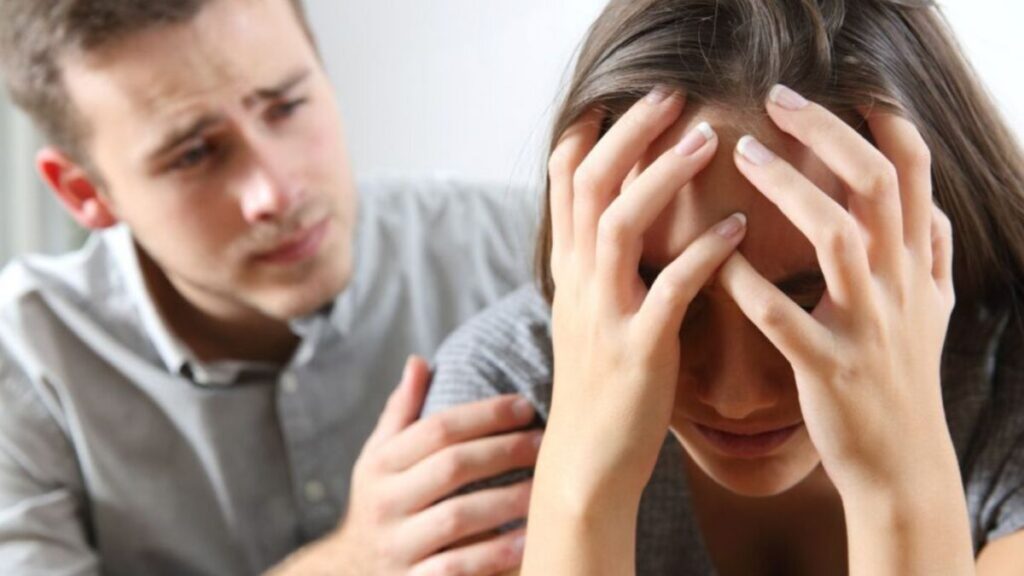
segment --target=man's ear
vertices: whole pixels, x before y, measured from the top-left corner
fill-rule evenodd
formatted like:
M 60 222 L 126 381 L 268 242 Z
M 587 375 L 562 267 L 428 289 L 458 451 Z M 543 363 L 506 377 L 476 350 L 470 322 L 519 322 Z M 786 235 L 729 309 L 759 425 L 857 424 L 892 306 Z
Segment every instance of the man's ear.
M 38 152 L 36 158 L 36 166 L 41 176 L 76 222 L 86 228 L 94 230 L 107 228 L 117 223 L 118 219 L 112 210 L 107 198 L 101 194 L 98 186 L 90 176 L 87 170 L 53 147 L 45 147 Z

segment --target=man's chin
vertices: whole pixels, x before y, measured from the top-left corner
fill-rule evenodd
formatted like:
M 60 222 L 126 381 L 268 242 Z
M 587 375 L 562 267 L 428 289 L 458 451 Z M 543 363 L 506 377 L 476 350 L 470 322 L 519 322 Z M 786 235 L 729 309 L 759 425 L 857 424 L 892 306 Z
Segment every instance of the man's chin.
M 344 291 L 348 284 L 349 276 L 346 269 L 345 273 L 337 272 L 327 277 L 307 280 L 299 283 L 272 288 L 257 296 L 258 301 L 252 303 L 266 315 L 277 320 L 287 321 L 308 316 L 315 313 L 331 303 Z

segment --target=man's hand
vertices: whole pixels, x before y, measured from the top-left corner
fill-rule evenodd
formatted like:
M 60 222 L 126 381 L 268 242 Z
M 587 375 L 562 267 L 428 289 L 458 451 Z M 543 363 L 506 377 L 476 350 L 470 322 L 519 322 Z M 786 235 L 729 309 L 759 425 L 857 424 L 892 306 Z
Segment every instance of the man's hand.
M 522 559 L 523 531 L 495 535 L 495 528 L 526 516 L 531 488 L 530 481 L 444 499 L 466 484 L 535 465 L 540 442 L 540 431 L 520 431 L 534 420 L 533 406 L 516 396 L 502 396 L 463 406 L 417 421 L 429 384 L 429 369 L 421 359 L 413 358 L 407 363 L 401 384 L 395 389 L 354 468 L 348 515 L 336 532 L 294 555 L 274 572 L 275 576 L 343 574 L 353 576 L 493 576 L 517 567 Z

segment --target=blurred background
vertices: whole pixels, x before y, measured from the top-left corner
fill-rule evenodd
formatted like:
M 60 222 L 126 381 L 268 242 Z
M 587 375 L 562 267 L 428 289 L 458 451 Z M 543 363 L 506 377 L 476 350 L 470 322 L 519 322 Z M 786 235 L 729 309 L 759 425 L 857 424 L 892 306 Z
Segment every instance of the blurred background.
M 449 0 L 305 0 L 329 72 L 335 82 L 346 125 L 347 138 L 357 177 L 451 175 L 488 182 L 538 187 L 542 181 L 549 120 L 578 43 L 606 0 L 523 0 L 509 1 Z M 58 252 L 80 243 L 82 236 L 38 182 L 31 162 L 39 143 L 27 120 L 0 95 L 0 265 L 13 255 L 31 251 Z M 1024 134 L 1024 75 L 1019 73 L 1024 39 L 1019 23 L 1024 21 L 1024 4 L 1010 0 L 946 0 L 940 1 L 965 50 L 1019 136 Z

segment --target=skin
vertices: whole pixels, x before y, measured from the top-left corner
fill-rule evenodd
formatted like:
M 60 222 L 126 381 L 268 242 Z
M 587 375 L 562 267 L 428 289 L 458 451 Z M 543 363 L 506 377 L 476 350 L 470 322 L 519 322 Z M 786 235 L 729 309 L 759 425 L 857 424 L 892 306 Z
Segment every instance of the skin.
M 202 360 L 251 360 L 286 363 L 298 342 L 287 320 L 318 310 L 345 289 L 351 279 L 353 231 L 358 207 L 335 96 L 310 40 L 286 0 L 216 0 L 187 23 L 143 30 L 84 53 L 68 53 L 62 59 L 63 76 L 75 106 L 88 127 L 88 168 L 53 147 L 38 153 L 38 170 L 73 217 L 87 228 L 102 229 L 121 222 L 131 228 L 150 294 L 172 331 Z M 314 574 L 346 570 L 358 575 L 423 574 L 491 575 L 519 564 L 521 558 L 522 534 L 491 535 L 494 528 L 526 515 L 529 482 L 440 502 L 442 497 L 473 481 L 533 465 L 540 444 L 536 433 L 519 431 L 535 417 L 527 401 L 506 396 L 462 407 L 416 422 L 430 378 L 424 363 L 415 359 L 357 462 L 347 517 L 334 533 L 297 553 L 274 572 L 278 574 Z M 267 258 L 283 250 L 302 257 Z
M 928 150 L 912 125 L 893 115 L 873 112 L 865 119 L 878 147 L 831 113 L 798 97 L 765 104 L 768 117 L 758 132 L 775 154 L 746 139 L 740 146 L 725 114 L 712 109 L 683 111 L 682 97 L 655 93 L 637 104 L 599 141 L 600 117 L 593 113 L 568 130 L 550 161 L 553 239 L 555 387 L 551 415 L 536 474 L 523 574 L 633 574 L 637 507 L 666 431 L 674 431 L 686 450 L 699 521 L 722 574 L 791 573 L 908 574 L 1007 574 L 1024 559 L 1001 541 L 986 548 L 975 563 L 959 471 L 942 410 L 939 368 L 943 340 L 953 303 L 949 220 L 932 205 Z M 693 429 L 693 422 L 737 432 L 800 424 L 799 432 L 769 454 L 742 459 L 719 452 Z M 701 119 L 720 133 L 688 156 L 669 149 Z M 795 272 L 819 274 L 819 283 L 788 294 L 774 284 Z M 745 212 L 748 224 L 728 233 L 718 225 L 732 212 Z M 635 272 L 641 264 L 658 272 L 645 279 Z M 846 563 L 828 553 L 846 548 Z M 800 520 L 778 522 L 783 514 Z

